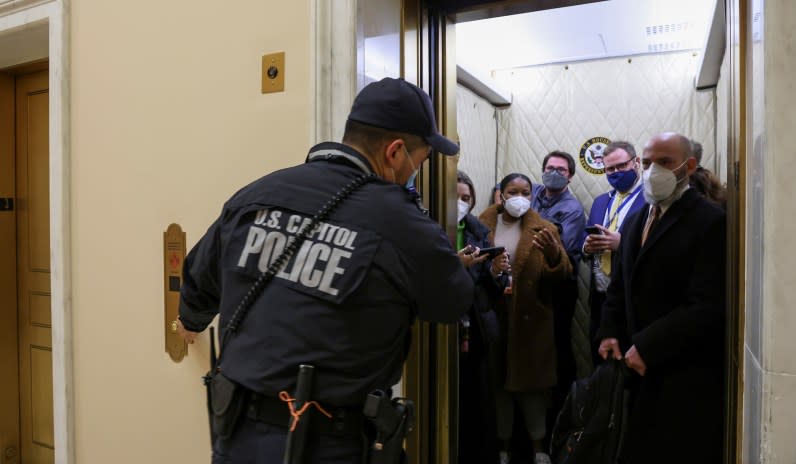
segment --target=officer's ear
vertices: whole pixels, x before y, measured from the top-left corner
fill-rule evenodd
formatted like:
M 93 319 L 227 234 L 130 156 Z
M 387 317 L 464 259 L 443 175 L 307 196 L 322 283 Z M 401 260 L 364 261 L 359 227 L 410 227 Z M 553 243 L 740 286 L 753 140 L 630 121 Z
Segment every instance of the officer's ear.
M 401 167 L 404 161 L 403 159 L 405 147 L 405 143 L 403 139 L 395 139 L 385 145 L 383 152 L 386 166 L 393 169 L 397 169 Z

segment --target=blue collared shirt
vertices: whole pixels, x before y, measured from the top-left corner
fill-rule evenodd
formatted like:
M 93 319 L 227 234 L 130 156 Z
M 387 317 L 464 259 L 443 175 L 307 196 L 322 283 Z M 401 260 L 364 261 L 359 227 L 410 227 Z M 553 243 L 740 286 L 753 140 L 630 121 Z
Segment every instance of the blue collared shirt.
M 533 198 L 531 206 L 544 219 L 560 226 L 562 242 L 573 265 L 573 269 L 577 269 L 577 265 L 581 257 L 581 239 L 586 220 L 585 213 L 582 205 L 568 189 L 561 193 L 552 197 L 546 197 L 545 188 L 542 184 L 533 184 Z

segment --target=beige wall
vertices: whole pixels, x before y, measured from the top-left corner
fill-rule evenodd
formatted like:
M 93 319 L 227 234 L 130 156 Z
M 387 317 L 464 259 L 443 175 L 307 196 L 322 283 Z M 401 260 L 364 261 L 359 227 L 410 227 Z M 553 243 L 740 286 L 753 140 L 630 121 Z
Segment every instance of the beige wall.
M 107 463 L 164 463 L 209 462 L 209 445 L 201 377 L 208 367 L 206 335 L 181 364 L 174 364 L 163 350 L 162 233 L 171 221 L 182 224 L 191 247 L 219 212 L 223 201 L 240 187 L 267 172 L 303 161 L 310 142 L 313 92 L 311 7 L 309 1 L 240 0 L 235 2 L 71 0 L 71 157 L 75 427 L 76 461 L 82 464 Z M 275 51 L 286 51 L 286 92 L 266 96 L 260 93 L 260 55 Z

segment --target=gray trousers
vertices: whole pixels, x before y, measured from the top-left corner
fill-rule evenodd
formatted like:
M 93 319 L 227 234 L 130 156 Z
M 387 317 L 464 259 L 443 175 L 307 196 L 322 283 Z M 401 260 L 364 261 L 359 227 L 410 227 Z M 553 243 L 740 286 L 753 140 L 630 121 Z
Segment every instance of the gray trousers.
M 519 405 L 531 440 L 540 440 L 544 438 L 546 433 L 546 411 L 550 402 L 551 394 L 550 389 L 527 392 L 508 392 L 500 387 L 496 392 L 497 437 L 504 442 L 511 439 L 513 430 L 515 403 Z

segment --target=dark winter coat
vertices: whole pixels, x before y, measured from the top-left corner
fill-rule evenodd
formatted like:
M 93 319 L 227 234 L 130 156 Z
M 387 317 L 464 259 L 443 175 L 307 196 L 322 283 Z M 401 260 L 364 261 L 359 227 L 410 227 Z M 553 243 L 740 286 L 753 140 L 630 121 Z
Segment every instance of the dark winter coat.
M 642 231 L 648 215 L 646 208 L 627 219 L 603 310 L 603 322 L 597 335 L 599 339 L 614 337 L 619 339 L 624 353 L 633 344 L 647 367 L 644 377 L 635 376 L 630 415 L 623 455 L 626 463 L 721 463 L 724 407 L 724 366 L 726 226 L 724 212 L 703 198 L 693 189 L 689 189 L 669 208 L 652 229 L 645 244 L 641 246 Z
M 549 388 L 556 384 L 556 353 L 554 333 L 551 284 L 569 277 L 572 272 L 571 264 L 562 245 L 555 225 L 543 219 L 534 210 L 529 210 L 521 219 L 521 236 L 517 246 L 512 266 L 512 295 L 505 298 L 498 315 L 501 322 L 501 329 L 505 336 L 505 380 L 504 387 L 507 391 L 520 392 Z M 550 230 L 557 240 L 559 252 L 552 262 L 547 262 L 542 251 L 533 246 L 534 235 L 544 228 Z M 494 234 L 499 217 L 498 205 L 494 205 L 482 213 L 479 219 L 490 229 L 489 239 L 494 242 Z
M 490 271 L 491 261 L 488 261 L 472 266 L 468 270 L 475 284 L 475 293 L 472 307 L 469 314 L 471 324 L 470 337 L 470 349 L 475 352 L 495 349 L 494 345 L 497 341 L 498 333 L 497 321 L 494 310 L 495 305 L 502 295 L 507 279 L 494 279 Z M 465 226 L 464 231 L 464 243 L 481 249 L 494 246 L 489 237 L 490 230 L 475 217 L 469 213 L 464 219 Z
M 461 405 L 459 427 L 459 464 L 481 464 L 495 461 L 498 455 L 498 445 L 496 433 L 496 422 L 495 390 L 497 386 L 499 359 L 502 352 L 500 348 L 498 323 L 495 309 L 496 305 L 502 298 L 507 277 L 494 278 L 490 272 L 491 261 L 486 261 L 467 269 L 475 284 L 473 304 L 467 315 L 470 326 L 467 330 L 468 350 L 459 353 L 459 400 Z M 468 214 L 464 220 L 464 243 L 481 249 L 493 246 L 488 237 L 489 231 L 476 217 Z M 461 328 L 460 343 L 464 343 L 465 329 Z

